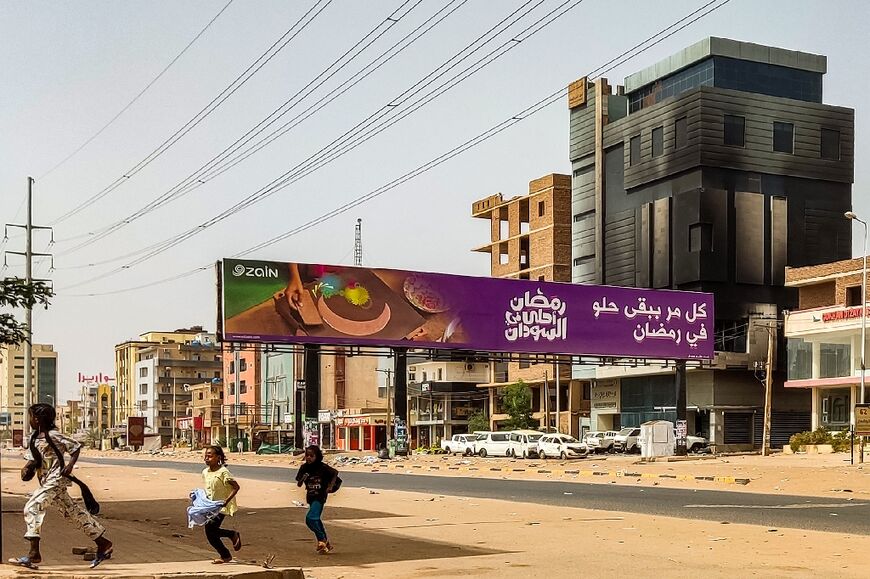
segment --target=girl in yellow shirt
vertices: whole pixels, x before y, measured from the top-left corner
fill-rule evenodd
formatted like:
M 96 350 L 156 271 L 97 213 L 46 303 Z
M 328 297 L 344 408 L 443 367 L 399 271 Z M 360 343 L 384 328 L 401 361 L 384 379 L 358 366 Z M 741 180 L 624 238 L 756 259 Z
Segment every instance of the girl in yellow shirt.
M 226 459 L 222 447 L 218 446 L 210 446 L 205 449 L 204 456 L 204 461 L 207 466 L 202 472 L 207 496 L 211 501 L 224 501 L 224 506 L 218 515 L 204 526 L 206 537 L 210 544 L 217 551 L 220 558 L 212 561 L 216 564 L 232 562 L 232 557 L 229 551 L 222 542 L 222 538 L 230 538 L 235 551 L 239 551 L 242 545 L 239 531 L 222 529 L 221 525 L 226 515 L 232 516 L 237 510 L 235 497 L 240 489 L 239 485 L 225 465 Z

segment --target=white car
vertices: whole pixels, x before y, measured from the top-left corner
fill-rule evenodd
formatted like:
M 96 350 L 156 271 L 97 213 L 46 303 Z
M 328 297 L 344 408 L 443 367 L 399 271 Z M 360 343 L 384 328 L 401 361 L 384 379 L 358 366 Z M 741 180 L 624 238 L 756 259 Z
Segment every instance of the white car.
M 569 435 L 553 433 L 554 434 L 545 434 L 538 440 L 538 456 L 542 459 L 558 457 L 562 459 L 577 457 L 585 457 L 588 453 L 588 448 L 586 444 Z
M 698 452 L 705 448 L 709 445 L 709 441 L 703 437 L 691 435 L 687 435 L 686 440 L 686 447 L 688 452 Z M 676 441 L 677 435 L 675 431 L 675 450 L 676 448 Z
M 537 445 L 539 440 L 544 433 L 532 430 L 517 430 L 509 433 L 509 454 L 515 458 L 532 458 L 537 456 Z
M 631 453 L 640 451 L 639 439 L 640 433 L 640 428 L 636 427 L 626 427 L 619 431 L 615 437 L 613 447 L 615 452 L 626 452 Z
M 475 447 L 477 454 L 481 457 L 485 457 L 489 455 L 496 456 L 509 456 L 510 447 L 509 432 L 486 432 L 484 433 L 479 433 L 475 442 Z
M 459 453 L 467 456 L 476 453 L 475 442 L 478 436 L 475 434 L 455 434 L 448 440 L 446 439 L 441 441 L 441 448 L 449 454 L 454 454 Z
M 587 434 L 584 440 L 590 452 L 600 453 L 607 452 L 612 452 L 615 438 L 618 433 L 615 431 L 594 431 Z

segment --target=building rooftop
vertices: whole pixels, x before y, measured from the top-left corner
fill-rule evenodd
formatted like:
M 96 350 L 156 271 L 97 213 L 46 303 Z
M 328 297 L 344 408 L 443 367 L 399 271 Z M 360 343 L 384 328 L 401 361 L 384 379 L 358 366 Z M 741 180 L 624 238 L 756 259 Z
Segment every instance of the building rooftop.
M 826 56 L 717 37 L 708 37 L 653 65 L 626 77 L 624 83 L 626 94 L 636 90 L 712 56 L 719 56 L 792 68 L 822 74 L 826 72 Z

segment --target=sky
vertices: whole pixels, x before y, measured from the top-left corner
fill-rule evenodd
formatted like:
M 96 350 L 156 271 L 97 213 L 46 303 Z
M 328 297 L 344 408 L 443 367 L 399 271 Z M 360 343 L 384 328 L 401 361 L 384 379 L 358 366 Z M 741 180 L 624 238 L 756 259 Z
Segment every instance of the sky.
M 214 332 L 217 314 L 214 270 L 204 269 L 180 279 L 136 289 L 208 265 L 312 221 L 395 180 L 568 85 L 703 5 L 701 1 L 634 2 L 607 0 L 582 0 L 531 37 L 521 31 L 563 4 L 563 0 L 268 1 L 234 0 L 182 55 L 132 105 L 81 150 L 58 166 L 136 97 L 228 3 L 218 2 L 1 2 L 0 11 L 0 223 L 23 223 L 27 176 L 34 177 L 33 221 L 39 225 L 54 224 L 54 246 L 47 231 L 34 234 L 34 251 L 55 253 L 53 272 L 47 259 L 38 261 L 36 276 L 50 277 L 57 293 L 49 310 L 34 313 L 34 342 L 53 344 L 59 353 L 59 399 L 77 398 L 77 375 L 113 374 L 114 345 L 146 332 L 201 325 Z M 508 197 L 527 193 L 529 181 L 553 172 L 569 173 L 567 104 L 563 98 L 481 144 L 364 203 L 245 257 L 260 259 L 352 264 L 355 221 L 362 218 L 364 265 L 487 276 L 489 257 L 469 250 L 488 241 L 489 223 L 471 218 L 471 202 L 499 192 Z M 870 5 L 859 0 L 831 3 L 789 0 L 734 0 L 604 75 L 612 84 L 707 36 L 719 36 L 827 55 L 824 102 L 856 109 L 854 211 L 870 216 L 870 171 L 862 162 L 870 149 L 870 126 L 860 106 L 870 92 L 866 61 Z M 330 163 L 318 165 L 287 187 L 208 227 L 198 227 L 295 167 L 371 115 L 413 104 L 424 89 L 412 87 L 515 11 L 519 18 L 452 71 L 456 73 L 497 49 L 504 54 L 409 115 Z M 290 99 L 293 107 L 278 123 L 289 120 L 323 98 L 337 95 L 348 79 L 428 19 L 454 9 L 448 16 L 391 60 L 266 147 L 230 169 L 86 247 L 75 247 L 164 195 Z M 137 166 L 225 89 L 307 13 L 313 18 L 281 50 L 197 125 L 140 170 Z M 198 232 L 189 239 L 138 264 L 139 251 L 192 228 Z M 364 37 L 374 41 L 325 82 L 323 72 Z M 4 276 L 24 275 L 22 258 L 8 255 Z M 56 221 L 117 181 L 122 182 L 79 213 Z M 3 250 L 23 251 L 24 239 L 12 229 Z M 861 233 L 856 230 L 854 247 L 860 252 Z

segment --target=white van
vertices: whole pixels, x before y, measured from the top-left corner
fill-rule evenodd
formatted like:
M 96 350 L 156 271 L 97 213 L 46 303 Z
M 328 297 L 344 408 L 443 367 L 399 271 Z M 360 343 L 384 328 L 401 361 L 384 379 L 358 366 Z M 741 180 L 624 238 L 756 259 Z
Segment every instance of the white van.
M 485 457 L 489 455 L 496 456 L 509 456 L 510 447 L 509 432 L 487 432 L 485 433 L 480 433 L 475 443 L 475 448 L 479 457 Z
M 537 449 L 538 441 L 544 433 L 532 430 L 517 430 L 509 432 L 509 455 L 515 458 L 532 458 L 537 457 Z

